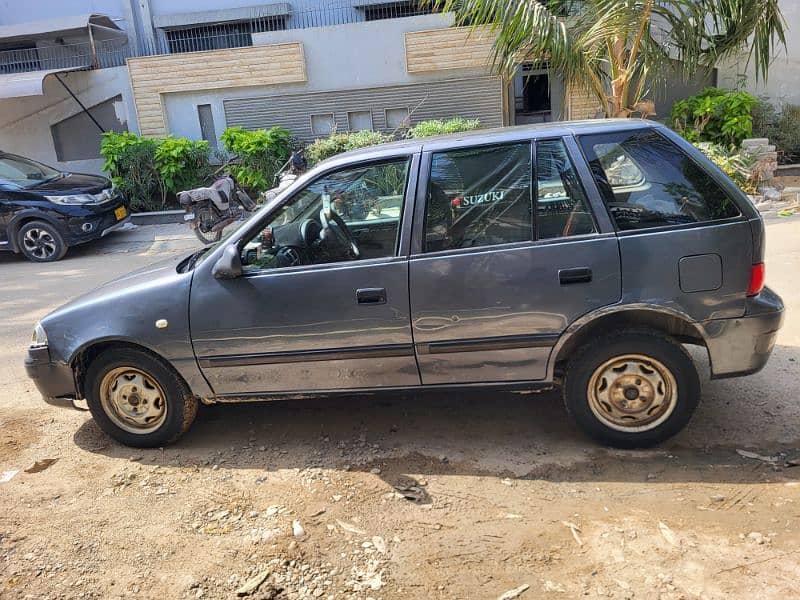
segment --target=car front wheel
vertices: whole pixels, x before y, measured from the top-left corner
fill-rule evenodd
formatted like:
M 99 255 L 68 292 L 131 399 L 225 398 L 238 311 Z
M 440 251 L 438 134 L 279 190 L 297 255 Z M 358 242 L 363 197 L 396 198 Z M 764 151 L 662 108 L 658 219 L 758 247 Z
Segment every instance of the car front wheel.
M 60 260 L 66 254 L 67 246 L 60 232 L 50 223 L 43 221 L 31 221 L 24 224 L 19 230 L 17 236 L 17 244 L 19 249 L 26 258 L 35 262 L 50 262 Z
M 605 444 L 621 448 L 646 447 L 657 444 L 676 434 L 687 424 L 699 401 L 700 385 L 698 374 L 691 358 L 681 345 L 667 336 L 655 331 L 628 330 L 595 339 L 579 348 L 567 366 L 563 391 L 567 410 L 580 427 L 590 436 Z
M 137 447 L 160 447 L 173 442 L 189 428 L 197 413 L 197 401 L 177 374 L 167 365 L 157 358 L 140 350 L 129 348 L 104 351 L 91 362 L 86 374 L 85 385 L 85 394 L 91 414 L 103 431 L 122 444 Z

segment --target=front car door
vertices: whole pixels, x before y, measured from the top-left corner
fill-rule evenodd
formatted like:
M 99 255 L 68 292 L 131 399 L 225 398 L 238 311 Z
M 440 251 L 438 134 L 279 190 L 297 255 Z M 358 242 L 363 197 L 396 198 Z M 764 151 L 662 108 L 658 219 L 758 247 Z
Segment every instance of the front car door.
M 259 223 L 254 223 L 238 245 L 244 262 L 243 275 L 235 279 L 214 279 L 208 266 L 194 277 L 190 305 L 191 334 L 198 363 L 217 396 L 241 397 L 273 393 L 335 390 L 420 385 L 412 342 L 408 295 L 408 233 L 401 237 L 402 221 L 412 219 L 405 209 L 409 189 L 414 190 L 420 155 L 409 153 L 332 169 L 308 183 Z
M 546 378 L 550 350 L 566 327 L 585 312 L 619 301 L 621 288 L 618 242 L 598 197 L 590 198 L 580 179 L 589 177 L 572 137 L 532 141 L 524 139 L 470 147 L 431 149 L 423 153 L 410 268 L 412 327 L 423 384 L 526 381 Z

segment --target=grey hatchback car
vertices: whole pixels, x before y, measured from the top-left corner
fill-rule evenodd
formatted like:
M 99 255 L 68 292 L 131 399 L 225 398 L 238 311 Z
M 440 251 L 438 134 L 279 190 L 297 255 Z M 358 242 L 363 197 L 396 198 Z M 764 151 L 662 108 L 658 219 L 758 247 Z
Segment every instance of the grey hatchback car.
M 587 434 L 606 444 L 639 448 L 665 440 L 686 425 L 702 394 L 698 372 L 683 344 L 706 347 L 714 379 L 752 374 L 766 365 L 784 316 L 780 297 L 764 286 L 764 224 L 745 194 L 695 148 L 666 128 L 652 122 L 626 119 L 559 123 L 398 142 L 343 154 L 317 165 L 224 240 L 193 254 L 129 274 L 57 309 L 36 325 L 25 367 L 45 397 L 85 398 L 98 425 L 122 444 L 151 448 L 172 442 L 192 424 L 198 405 L 350 393 L 471 387 L 533 390 L 560 385 L 569 414 Z

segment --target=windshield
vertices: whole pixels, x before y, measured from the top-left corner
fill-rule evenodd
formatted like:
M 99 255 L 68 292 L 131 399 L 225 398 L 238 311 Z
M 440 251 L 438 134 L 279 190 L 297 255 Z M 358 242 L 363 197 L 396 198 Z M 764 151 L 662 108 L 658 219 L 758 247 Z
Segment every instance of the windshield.
M 14 155 L 6 154 L 0 155 L 0 183 L 8 187 L 15 189 L 26 189 L 57 178 L 62 174 L 59 171 L 33 160 Z

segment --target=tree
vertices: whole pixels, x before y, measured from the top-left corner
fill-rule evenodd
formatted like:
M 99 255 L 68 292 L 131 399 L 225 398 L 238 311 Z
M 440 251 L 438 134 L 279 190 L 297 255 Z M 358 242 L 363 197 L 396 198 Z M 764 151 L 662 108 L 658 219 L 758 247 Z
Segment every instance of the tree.
M 596 96 L 606 116 L 628 116 L 633 112 L 641 112 L 641 102 L 648 92 L 647 86 L 662 79 L 675 58 L 687 78 L 701 69 L 711 68 L 720 60 L 746 51 L 754 63 L 756 77 L 766 79 L 771 61 L 778 46 L 785 45 L 785 20 L 775 0 L 429 0 L 437 9 L 456 13 L 456 24 L 477 28 L 486 26 L 495 37 L 493 49 L 493 66 L 506 77 L 514 75 L 519 64 L 527 62 L 547 62 L 550 70 L 564 79 L 566 90 L 577 87 L 589 91 Z

